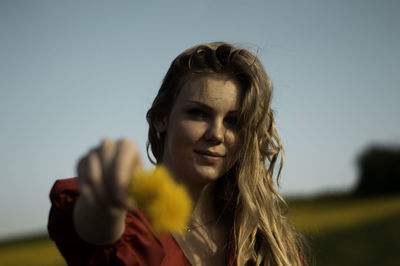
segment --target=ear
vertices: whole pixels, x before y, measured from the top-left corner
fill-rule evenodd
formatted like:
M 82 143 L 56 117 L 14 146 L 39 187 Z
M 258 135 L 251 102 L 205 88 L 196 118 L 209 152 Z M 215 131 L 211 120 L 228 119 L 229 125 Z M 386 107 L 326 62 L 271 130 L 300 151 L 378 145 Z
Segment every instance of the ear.
M 153 126 L 154 124 L 155 129 L 160 133 L 164 133 L 167 129 L 167 123 L 168 125 L 166 117 L 162 117 L 164 118 L 160 118 L 155 120 Z

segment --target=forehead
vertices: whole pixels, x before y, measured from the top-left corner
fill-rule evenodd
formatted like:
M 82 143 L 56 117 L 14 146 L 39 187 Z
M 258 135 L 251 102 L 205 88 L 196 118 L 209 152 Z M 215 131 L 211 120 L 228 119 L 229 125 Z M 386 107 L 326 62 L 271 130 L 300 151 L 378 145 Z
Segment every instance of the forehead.
M 235 106 L 237 109 L 240 103 L 241 93 L 241 89 L 238 82 L 234 79 L 221 75 L 209 75 L 190 79 L 184 84 L 177 98 L 176 103 L 181 104 L 185 102 L 196 101 L 203 103 L 209 104 L 216 103 L 223 103 Z

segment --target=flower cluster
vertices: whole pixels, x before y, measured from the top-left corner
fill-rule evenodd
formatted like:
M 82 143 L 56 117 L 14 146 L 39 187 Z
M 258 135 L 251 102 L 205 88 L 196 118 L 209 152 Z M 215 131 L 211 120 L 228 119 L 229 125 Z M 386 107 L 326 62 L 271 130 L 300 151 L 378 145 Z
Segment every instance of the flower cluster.
M 159 165 L 153 170 L 140 170 L 134 173 L 134 177 L 129 192 L 137 204 L 139 209 L 145 212 L 151 223 L 154 231 L 159 234 L 170 232 L 183 233 L 189 221 L 192 208 L 192 204 L 189 195 L 184 186 L 176 183 L 166 168 Z

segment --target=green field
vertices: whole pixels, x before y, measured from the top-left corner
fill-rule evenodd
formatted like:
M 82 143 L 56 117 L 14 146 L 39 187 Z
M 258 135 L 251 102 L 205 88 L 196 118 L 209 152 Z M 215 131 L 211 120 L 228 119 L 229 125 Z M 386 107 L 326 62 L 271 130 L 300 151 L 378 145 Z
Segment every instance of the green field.
M 394 197 L 367 199 L 353 199 L 336 197 L 323 199 L 313 199 L 295 200 L 289 202 L 290 209 L 289 218 L 296 227 L 306 235 L 309 240 L 316 265 L 326 266 L 335 265 L 349 265 L 353 266 L 362 265 L 374 265 L 395 266 L 400 265 L 400 196 Z M 39 236 L 30 239 L 0 243 L 0 265 L 67 265 L 52 242 L 45 236 Z
M 33 265 L 37 266 L 41 265 L 45 266 L 50 265 L 66 265 L 64 260 L 58 251 L 54 243 L 49 239 L 47 235 L 43 235 L 41 236 L 33 237 L 25 240 L 21 240 L 11 241 L 8 243 L 4 243 L 0 245 L 0 265 L 4 266 L 13 265 L 17 266 Z
M 373 265 L 394 266 L 400 265 L 400 196 L 395 197 L 387 197 L 368 199 L 363 199 L 335 198 L 295 201 L 290 204 L 291 209 L 289 213 L 289 217 L 296 227 L 306 235 L 310 243 L 315 261 L 315 265 L 328 266 L 338 265 L 365 266 Z

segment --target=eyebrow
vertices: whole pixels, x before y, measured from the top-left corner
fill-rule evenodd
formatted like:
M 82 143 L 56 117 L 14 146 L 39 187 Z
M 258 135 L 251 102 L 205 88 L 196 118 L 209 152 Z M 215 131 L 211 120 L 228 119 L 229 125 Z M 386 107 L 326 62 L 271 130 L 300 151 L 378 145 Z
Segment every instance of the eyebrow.
M 201 102 L 190 100 L 186 101 L 191 104 L 195 104 L 200 106 L 208 110 L 213 110 L 213 108 L 212 108 L 206 104 L 205 104 Z M 237 115 L 239 114 L 239 110 L 232 110 L 227 112 L 230 114 Z

